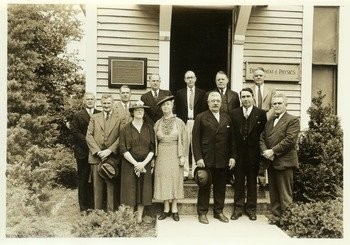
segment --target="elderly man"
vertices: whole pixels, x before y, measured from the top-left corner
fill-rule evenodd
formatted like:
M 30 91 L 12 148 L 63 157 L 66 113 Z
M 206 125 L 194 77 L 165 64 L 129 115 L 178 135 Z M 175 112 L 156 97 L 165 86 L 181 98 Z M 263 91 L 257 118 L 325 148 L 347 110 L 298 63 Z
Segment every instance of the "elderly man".
M 166 97 L 172 95 L 170 91 L 160 89 L 160 87 L 161 79 L 159 75 L 153 74 L 152 76 L 151 74 L 149 81 L 151 88 L 151 90 L 141 96 L 141 101 L 143 101 L 145 106 L 149 106 L 151 108 L 146 109 L 145 114 L 145 121 L 150 124 L 154 125 L 156 121 L 160 119 L 163 115 L 161 108 L 157 105 L 157 103 Z
M 131 94 L 131 90 L 127 85 L 123 85 L 120 89 L 119 91 L 120 97 L 120 101 L 117 102 L 115 106 L 115 109 L 121 117 L 124 117 L 126 123 L 132 121 L 132 118 L 129 111 Z
M 268 221 L 272 224 L 279 224 L 282 213 L 292 203 L 293 187 L 293 171 L 299 167 L 297 152 L 297 141 L 300 128 L 300 123 L 298 117 L 291 115 L 286 111 L 287 105 L 287 99 L 284 94 L 277 93 L 272 98 L 272 103 L 275 114 L 276 117 L 271 119 L 266 123 L 265 128 L 260 137 L 260 149 L 266 159 L 270 161 L 270 165 L 268 169 L 270 204 L 271 215 Z
M 266 112 L 254 106 L 253 91 L 249 88 L 243 88 L 240 93 L 242 107 L 235 109 L 232 115 L 232 121 L 235 143 L 235 158 L 237 162 L 234 171 L 235 178 L 234 189 L 234 211 L 231 217 L 232 220 L 236 220 L 242 215 L 245 210 L 250 220 L 256 220 L 257 192 L 257 178 L 261 157 L 259 143 L 260 135 L 264 128 L 267 119 L 266 118 Z
M 231 119 L 227 114 L 220 112 L 221 102 L 221 95 L 217 92 L 211 92 L 208 97 L 208 104 L 209 110 L 203 112 L 197 115 L 194 123 L 192 135 L 193 151 L 197 166 L 201 168 L 205 167 L 212 177 L 214 201 L 214 218 L 226 223 L 230 220 L 223 214 L 226 186 L 227 166 L 233 168 L 235 164 L 235 160 L 233 158 L 233 140 L 231 126 Z M 209 223 L 206 215 L 208 211 L 211 185 L 199 186 L 197 206 L 198 218 L 200 223 L 208 224 Z
M 92 185 L 89 180 L 91 169 L 88 161 L 89 149 L 86 142 L 86 138 L 85 138 L 89 122 L 92 115 L 101 112 L 95 108 L 95 98 L 94 94 L 88 92 L 84 94 L 83 101 L 85 108 L 76 112 L 73 116 L 71 124 L 71 131 L 73 135 L 73 149 L 77 164 L 78 180 L 78 196 L 80 211 L 86 211 L 93 208 L 93 192 Z
M 195 86 L 196 80 L 197 79 L 195 73 L 189 69 L 184 76 L 184 80 L 187 86 L 184 88 L 177 91 L 175 98 L 175 107 L 176 115 L 185 122 L 186 126 L 186 131 L 188 135 L 188 142 L 192 142 L 192 130 L 195 118 L 199 113 L 203 111 L 202 104 L 203 96 L 205 95 L 205 91 Z M 193 157 L 192 148 L 192 144 L 190 143 L 190 147 L 189 154 L 188 158 L 184 165 L 184 179 L 192 179 L 194 171 L 196 165 Z
M 86 137 L 87 144 L 89 148 L 89 163 L 91 164 L 94 193 L 94 199 L 95 209 L 102 209 L 104 192 L 105 192 L 104 184 L 106 184 L 107 198 L 107 211 L 114 211 L 116 207 L 115 195 L 114 194 L 115 188 L 119 188 L 119 186 L 115 187 L 116 183 L 116 179 L 115 175 L 120 175 L 119 171 L 120 157 L 118 149 L 119 145 L 119 134 L 121 127 L 123 127 L 125 123 L 123 120 L 113 108 L 114 100 L 110 94 L 104 94 L 102 97 L 102 102 L 103 112 L 93 115 L 88 126 Z M 102 166 L 104 163 L 108 165 L 104 168 Z

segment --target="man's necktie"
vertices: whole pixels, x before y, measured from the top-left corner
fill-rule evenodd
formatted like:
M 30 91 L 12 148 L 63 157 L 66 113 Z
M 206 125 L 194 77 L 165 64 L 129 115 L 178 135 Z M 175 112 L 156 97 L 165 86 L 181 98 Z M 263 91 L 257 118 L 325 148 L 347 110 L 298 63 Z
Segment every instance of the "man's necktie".
M 273 126 L 275 126 L 276 125 L 278 121 L 279 115 L 274 115 L 274 122 Z
M 258 87 L 258 108 L 260 108 L 261 110 L 262 104 L 262 95 L 261 90 L 259 85 Z
M 248 109 L 246 108 L 244 108 L 244 117 L 247 119 L 249 117 L 248 113 Z
M 194 95 L 192 87 L 190 90 L 190 96 L 189 100 L 190 104 L 189 102 L 190 106 L 190 109 L 193 110 L 194 99 Z
M 222 89 L 220 89 L 220 94 L 222 98 L 224 95 L 224 90 Z
M 154 94 L 154 99 L 157 100 L 158 96 L 157 91 L 155 91 Z
M 108 120 L 110 116 L 110 112 L 106 112 L 106 122 Z

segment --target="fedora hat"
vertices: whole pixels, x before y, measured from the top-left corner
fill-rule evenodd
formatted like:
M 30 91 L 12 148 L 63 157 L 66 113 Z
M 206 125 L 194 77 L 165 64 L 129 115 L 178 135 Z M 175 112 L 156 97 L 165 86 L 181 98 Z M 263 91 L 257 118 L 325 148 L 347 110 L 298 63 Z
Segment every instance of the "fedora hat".
M 203 167 L 196 167 L 194 171 L 194 179 L 198 186 L 201 187 L 206 187 L 211 185 L 212 181 L 212 177 L 210 172 L 207 168 Z
M 98 166 L 98 174 L 104 179 L 111 179 L 118 175 L 118 171 L 114 166 L 114 165 L 113 161 L 108 158 L 106 159 L 108 160 L 102 161 L 100 162 Z
M 159 106 L 163 103 L 167 101 L 175 99 L 174 98 L 174 96 L 172 95 L 168 96 L 167 96 L 161 100 L 157 103 L 157 106 Z
M 131 112 L 135 109 L 140 108 L 151 108 L 148 106 L 144 105 L 144 102 L 140 100 L 138 101 L 137 101 L 131 104 L 129 108 L 129 112 Z

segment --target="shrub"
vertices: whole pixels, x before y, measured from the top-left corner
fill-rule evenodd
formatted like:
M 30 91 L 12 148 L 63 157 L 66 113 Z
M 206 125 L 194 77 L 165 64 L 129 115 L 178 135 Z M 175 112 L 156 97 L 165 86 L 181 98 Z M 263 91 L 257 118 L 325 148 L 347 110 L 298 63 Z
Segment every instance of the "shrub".
M 92 210 L 89 214 L 82 217 L 77 223 L 74 227 L 72 232 L 74 236 L 83 237 L 138 237 L 142 235 L 139 228 L 139 225 L 137 224 L 135 214 L 131 208 L 127 206 L 121 205 L 117 211 L 107 213 L 101 210 Z
M 322 95 L 322 91 L 319 91 L 317 96 L 312 99 L 313 104 L 308 110 L 310 117 L 309 126 L 308 130 L 301 134 L 299 141 L 299 149 L 298 153 L 300 164 L 300 169 L 295 173 L 294 192 L 296 201 L 308 202 L 332 200 L 339 196 L 342 196 L 343 176 L 343 134 L 338 117 L 334 115 L 330 105 L 324 106 L 322 102 L 325 95 Z
M 306 238 L 342 238 L 343 230 L 342 211 L 343 207 L 341 198 L 337 198 L 337 199 L 324 202 L 304 203 L 292 203 L 289 207 L 284 213 L 282 217 L 283 224 L 281 228 L 285 230 L 289 235 L 293 237 Z

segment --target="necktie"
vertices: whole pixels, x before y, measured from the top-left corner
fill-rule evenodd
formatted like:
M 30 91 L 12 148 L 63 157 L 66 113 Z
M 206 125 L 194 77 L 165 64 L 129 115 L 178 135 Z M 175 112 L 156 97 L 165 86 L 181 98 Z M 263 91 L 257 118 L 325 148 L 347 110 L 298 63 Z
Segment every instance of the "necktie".
M 106 122 L 108 120 L 110 116 L 110 112 L 106 112 Z
M 262 95 L 261 90 L 259 85 L 258 87 L 258 108 L 260 108 L 261 110 L 262 104 Z
M 93 109 L 88 109 L 90 117 L 91 116 L 93 115 Z
M 194 95 L 192 87 L 190 90 L 190 96 L 189 100 L 190 104 L 190 109 L 193 110 L 194 99 Z
M 154 94 L 154 99 L 157 100 L 158 96 L 157 91 L 155 91 Z
M 273 126 L 275 126 L 276 125 L 278 121 L 279 115 L 275 115 L 274 118 L 274 122 Z
M 244 117 L 247 119 L 249 117 L 248 113 L 248 109 L 246 108 L 244 108 Z
M 224 95 L 224 90 L 222 89 L 220 89 L 220 94 L 222 98 Z

